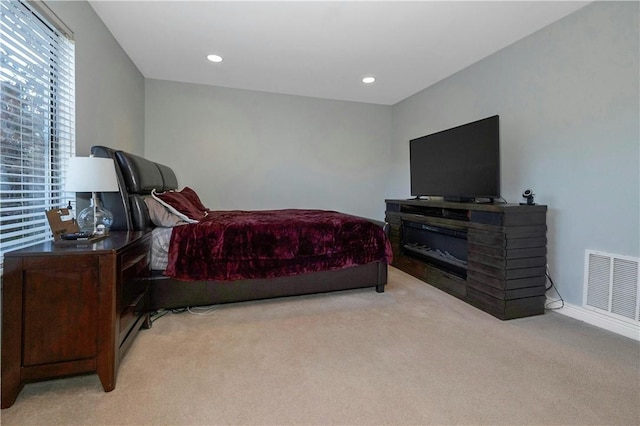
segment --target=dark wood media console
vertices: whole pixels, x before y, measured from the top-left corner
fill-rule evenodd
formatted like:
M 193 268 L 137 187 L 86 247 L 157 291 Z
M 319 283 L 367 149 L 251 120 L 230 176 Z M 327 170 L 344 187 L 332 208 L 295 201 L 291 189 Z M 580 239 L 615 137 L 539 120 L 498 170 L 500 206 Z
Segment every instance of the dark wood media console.
M 425 200 L 386 200 L 386 220 L 390 225 L 390 237 L 394 255 L 393 266 L 459 298 L 503 320 L 542 314 L 545 308 L 546 276 L 546 206 L 538 205 L 461 203 Z

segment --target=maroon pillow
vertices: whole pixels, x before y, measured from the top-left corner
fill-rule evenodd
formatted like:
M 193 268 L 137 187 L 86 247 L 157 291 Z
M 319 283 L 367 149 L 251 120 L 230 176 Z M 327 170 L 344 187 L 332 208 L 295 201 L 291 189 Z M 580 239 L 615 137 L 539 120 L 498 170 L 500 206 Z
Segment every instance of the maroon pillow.
M 160 193 L 152 192 L 152 197 L 162 204 L 175 214 L 190 222 L 196 222 L 201 220 L 208 215 L 208 210 L 202 203 L 195 191 L 189 187 L 185 187 L 180 191 L 167 191 Z

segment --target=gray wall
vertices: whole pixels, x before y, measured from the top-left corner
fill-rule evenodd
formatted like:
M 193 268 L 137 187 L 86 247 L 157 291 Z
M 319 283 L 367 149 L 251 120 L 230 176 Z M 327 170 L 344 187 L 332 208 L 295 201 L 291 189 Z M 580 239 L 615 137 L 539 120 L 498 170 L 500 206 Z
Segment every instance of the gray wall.
M 75 33 L 76 67 L 76 155 L 81 156 L 89 156 L 91 145 L 106 145 L 142 155 L 144 151 L 144 78 L 91 7 L 87 1 L 48 1 L 47 6 Z
M 394 106 L 393 111 L 392 156 L 387 197 L 404 197 L 409 195 L 408 143 L 410 139 L 495 114 L 500 114 L 501 126 L 502 195 L 510 202 L 520 202 L 523 189 L 533 188 L 538 203 L 548 204 L 548 259 L 551 275 L 567 302 L 580 306 L 582 302 L 584 250 L 591 249 L 631 256 L 639 256 L 640 137 L 639 78 L 639 2 L 597 2 L 590 5 Z
M 337 101 L 156 80 L 146 80 L 145 152 L 147 157 L 173 167 L 180 183 L 194 188 L 207 206 L 213 209 L 246 209 L 315 208 L 336 210 L 379 219 L 384 217 L 384 188 L 387 177 L 387 160 L 390 148 L 391 108 L 377 105 Z
M 537 202 L 549 205 L 549 268 L 566 301 L 581 305 L 584 255 L 586 248 L 633 256 L 639 256 L 640 214 L 639 89 L 639 3 L 596 2 L 392 107 L 342 102 L 143 79 L 87 2 L 51 2 L 47 3 L 76 34 L 77 155 L 87 155 L 92 144 L 104 144 L 140 154 L 175 167 L 180 182 L 194 187 L 210 207 L 252 209 L 293 207 L 334 209 L 382 219 L 384 198 L 409 197 L 408 139 L 495 114 L 501 114 L 503 196 L 511 202 L 520 202 L 522 189 L 533 188 Z

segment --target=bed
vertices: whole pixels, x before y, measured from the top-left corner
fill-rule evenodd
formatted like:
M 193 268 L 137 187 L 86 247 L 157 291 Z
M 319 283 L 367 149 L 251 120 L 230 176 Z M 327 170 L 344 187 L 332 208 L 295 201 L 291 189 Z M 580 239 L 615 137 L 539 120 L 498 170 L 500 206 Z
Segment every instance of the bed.
M 120 188 L 119 192 L 101 194 L 102 204 L 115 215 L 111 231 L 148 231 L 153 233 L 152 254 L 152 270 L 149 291 L 149 310 L 171 309 L 372 287 L 376 292 L 383 293 L 387 280 L 387 266 L 391 261 L 392 253 L 388 238 L 388 225 L 382 222 L 331 211 L 290 209 L 262 211 L 216 211 L 207 209 L 189 187 L 179 189 L 176 176 L 171 168 L 133 154 L 103 146 L 92 146 L 93 156 L 114 158 Z M 282 239 L 295 241 L 295 250 L 276 248 Z M 226 258 L 218 260 L 210 256 L 211 252 L 227 254 Z M 166 211 L 158 217 L 158 202 L 170 213 L 167 219 Z M 196 244 L 188 238 L 198 238 L 198 250 L 189 250 Z M 274 224 L 280 230 L 275 235 L 269 230 Z M 298 257 L 304 257 L 302 264 L 295 263 Z M 358 236 L 364 236 L 365 243 L 358 242 Z M 250 233 L 251 237 L 240 233 L 240 229 Z M 223 229 L 227 237 L 218 239 Z M 365 252 L 358 243 L 367 245 Z

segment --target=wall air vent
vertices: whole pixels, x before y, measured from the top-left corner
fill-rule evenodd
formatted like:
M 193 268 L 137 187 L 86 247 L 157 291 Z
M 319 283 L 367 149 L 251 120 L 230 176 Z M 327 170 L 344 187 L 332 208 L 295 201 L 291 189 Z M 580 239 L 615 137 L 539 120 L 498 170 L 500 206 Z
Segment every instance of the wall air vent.
M 640 259 L 632 257 L 613 254 L 590 250 L 585 250 L 584 292 L 583 307 L 622 320 L 632 322 L 638 326 L 640 311 L 640 280 L 639 267 Z

